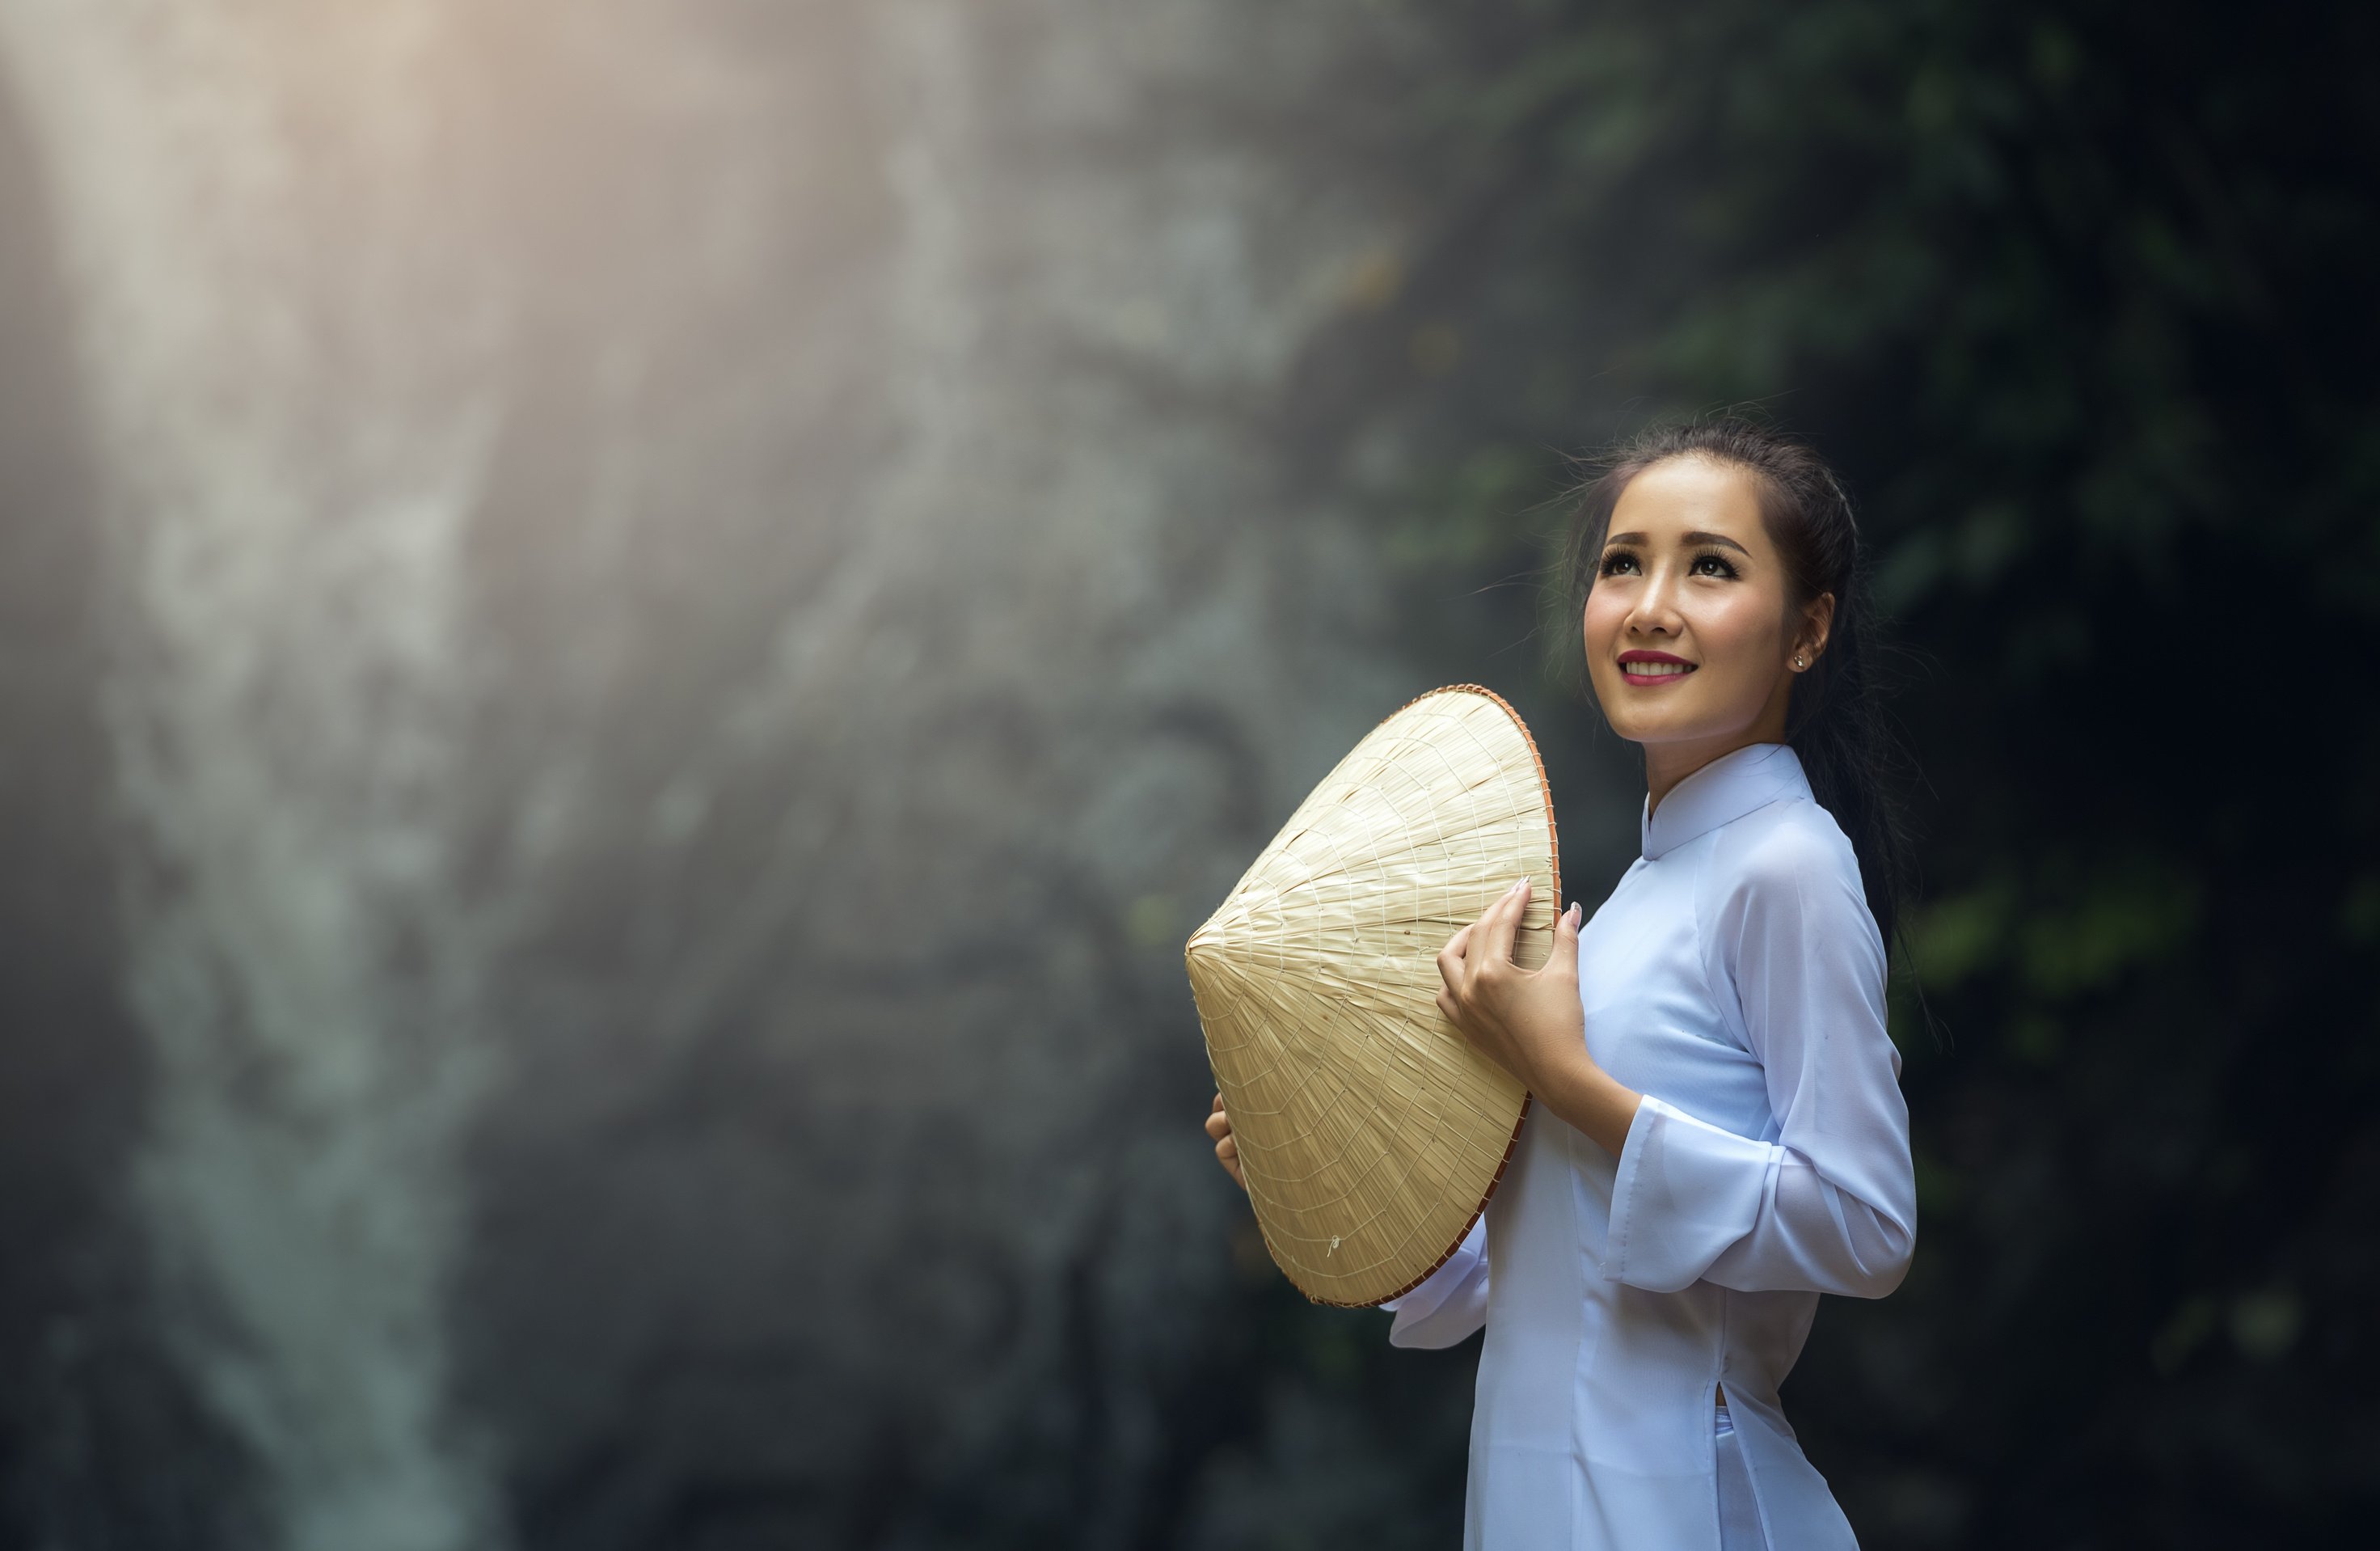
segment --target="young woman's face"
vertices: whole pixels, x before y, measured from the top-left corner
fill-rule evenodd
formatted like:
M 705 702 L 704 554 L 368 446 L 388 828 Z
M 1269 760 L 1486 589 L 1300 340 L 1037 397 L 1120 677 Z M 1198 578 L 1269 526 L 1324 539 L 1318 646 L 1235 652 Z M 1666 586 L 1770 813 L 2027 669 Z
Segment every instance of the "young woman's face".
M 1585 646 L 1594 690 L 1609 722 L 1621 737 L 1664 752 L 1686 753 L 1702 744 L 1706 758 L 1752 742 L 1784 740 L 1794 656 L 1812 663 L 1823 646 L 1831 596 L 1804 610 L 1789 607 L 1788 576 L 1763 522 L 1755 477 L 1738 467 L 1692 456 L 1670 458 L 1642 470 L 1629 482 L 1616 506 L 1584 612 Z

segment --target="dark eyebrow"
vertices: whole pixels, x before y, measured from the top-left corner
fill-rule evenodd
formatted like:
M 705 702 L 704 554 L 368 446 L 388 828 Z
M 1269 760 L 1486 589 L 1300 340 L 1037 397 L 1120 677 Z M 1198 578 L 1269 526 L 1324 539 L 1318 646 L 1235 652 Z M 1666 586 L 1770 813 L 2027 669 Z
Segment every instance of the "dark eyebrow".
M 1681 536 L 1686 545 L 1716 545 L 1733 550 L 1749 557 L 1749 551 L 1738 542 L 1723 534 L 1704 531 L 1691 531 Z M 1646 540 L 1643 532 L 1632 531 L 1606 536 L 1606 547 L 1622 544 L 1643 544 Z

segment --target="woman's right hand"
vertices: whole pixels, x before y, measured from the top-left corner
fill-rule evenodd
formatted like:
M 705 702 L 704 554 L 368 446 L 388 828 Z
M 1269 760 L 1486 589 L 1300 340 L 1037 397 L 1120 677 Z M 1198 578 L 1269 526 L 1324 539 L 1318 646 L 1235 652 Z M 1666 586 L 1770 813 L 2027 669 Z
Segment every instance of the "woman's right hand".
M 1217 1159 L 1225 1171 L 1245 1190 L 1245 1184 L 1237 1153 L 1237 1145 L 1221 1095 L 1219 1092 L 1215 1096 L 1212 1109 L 1205 1123 L 1206 1131 L 1214 1141 Z

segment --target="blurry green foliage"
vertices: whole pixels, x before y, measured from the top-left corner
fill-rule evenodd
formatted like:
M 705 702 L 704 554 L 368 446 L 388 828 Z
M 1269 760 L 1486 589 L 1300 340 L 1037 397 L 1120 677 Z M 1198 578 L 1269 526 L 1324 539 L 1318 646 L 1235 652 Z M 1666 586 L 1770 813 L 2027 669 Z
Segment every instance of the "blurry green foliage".
M 2038 1005 L 2058 1004 L 2108 988 L 2133 968 L 2155 970 L 2190 944 L 2202 913 L 2197 877 L 2165 860 L 2143 858 L 2055 870 L 2067 875 L 2067 885 L 2026 887 L 2010 876 L 1998 876 L 1956 896 L 1930 902 L 1906 934 L 1907 965 L 1932 991 L 1949 993 L 1978 973 L 1995 972 L 2012 980 Z

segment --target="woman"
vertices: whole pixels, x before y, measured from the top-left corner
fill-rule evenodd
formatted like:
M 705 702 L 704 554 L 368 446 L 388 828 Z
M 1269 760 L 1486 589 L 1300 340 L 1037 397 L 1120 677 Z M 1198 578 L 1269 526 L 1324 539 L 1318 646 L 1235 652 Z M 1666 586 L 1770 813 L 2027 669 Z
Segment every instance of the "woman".
M 1443 1348 L 1486 1327 L 1472 1434 L 1465 1545 L 1473 1551 L 1665 1551 L 1854 1547 L 1852 1531 L 1780 1413 L 1778 1389 L 1800 1352 L 1821 1292 L 1881 1298 L 1901 1281 L 1914 1241 L 1914 1187 L 1898 1056 L 1886 1030 L 1885 974 L 1900 855 L 1879 785 L 1883 742 L 1864 650 L 1855 528 L 1841 487 L 1812 452 L 1761 427 L 1727 421 L 1653 433 L 1622 450 L 1580 502 L 1570 551 L 1591 686 L 1609 725 L 1643 749 L 1647 785 L 1640 857 L 1584 926 L 1575 904 L 1559 919 L 1553 957 L 1535 973 L 1512 961 L 1526 880 L 1452 938 L 1439 956 L 1441 1010 L 1536 1096 L 1501 1187 L 1459 1252 L 1393 1309 L 1392 1343 Z M 1223 1165 L 1238 1179 L 1236 1149 L 1219 1097 L 1208 1125 Z

